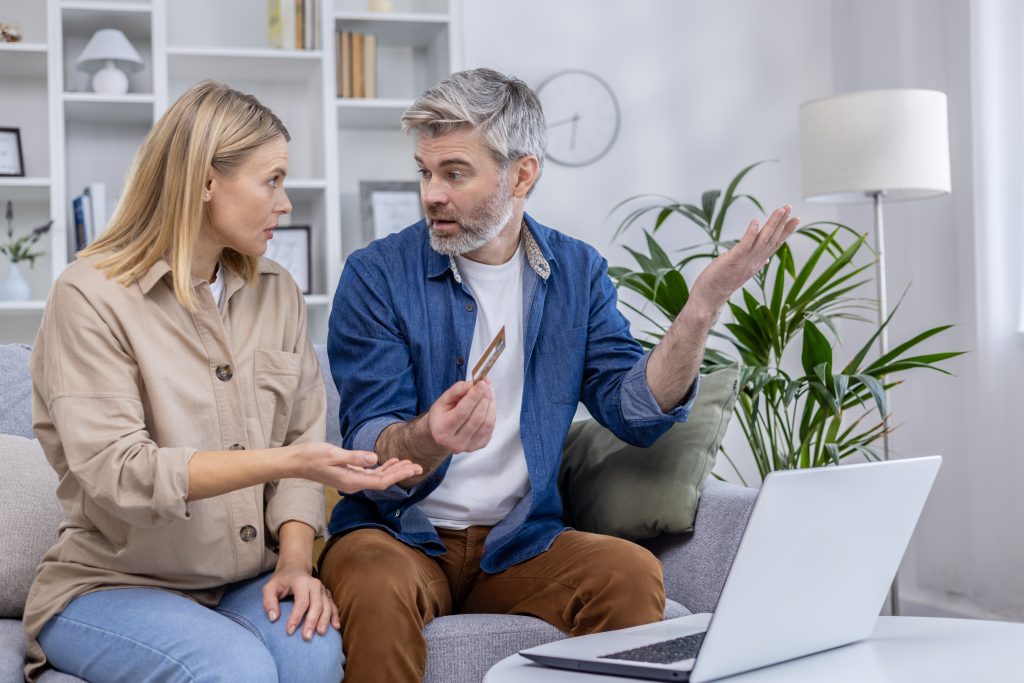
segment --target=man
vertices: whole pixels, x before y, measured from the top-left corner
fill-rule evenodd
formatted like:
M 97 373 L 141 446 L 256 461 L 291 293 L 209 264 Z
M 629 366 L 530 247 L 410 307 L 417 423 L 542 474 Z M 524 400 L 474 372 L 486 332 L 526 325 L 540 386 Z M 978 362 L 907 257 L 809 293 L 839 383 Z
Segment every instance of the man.
M 540 103 L 526 84 L 485 68 L 458 73 L 422 94 L 403 116 L 403 128 L 415 134 L 425 220 L 353 254 L 346 263 L 331 314 L 328 346 L 332 372 L 341 394 L 341 428 L 346 448 L 376 451 L 382 462 L 392 457 L 409 458 L 424 470 L 386 491 L 346 496 L 334 510 L 320 575 L 338 603 L 348 681 L 417 681 L 423 676 L 427 651 L 421 629 L 435 617 L 453 613 L 533 614 L 574 636 L 661 620 L 665 599 L 660 563 L 648 551 L 625 540 L 565 529 L 557 482 L 563 442 L 580 399 L 598 421 L 628 443 L 650 445 L 675 422 L 685 421 L 694 396 L 707 335 L 730 295 L 759 270 L 797 225 L 788 207 L 775 211 L 761 229 L 755 219 L 738 245 L 708 265 L 694 284 L 689 301 L 657 349 L 645 356 L 620 312 L 605 260 L 590 246 L 541 225 L 523 211 L 542 170 L 547 132 Z M 502 328 L 506 347 L 487 378 L 474 383 L 470 370 Z

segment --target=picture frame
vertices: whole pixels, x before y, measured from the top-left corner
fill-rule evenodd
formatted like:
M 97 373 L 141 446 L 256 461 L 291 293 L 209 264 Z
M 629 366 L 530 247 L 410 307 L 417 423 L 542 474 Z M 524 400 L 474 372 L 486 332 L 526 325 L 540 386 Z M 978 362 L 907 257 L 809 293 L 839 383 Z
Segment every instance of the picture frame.
M 20 128 L 0 128 L 0 176 L 11 177 L 25 177 L 24 163 L 20 137 Z
M 267 250 L 264 256 L 275 261 L 285 268 L 292 276 L 304 294 L 311 294 L 311 253 L 310 244 L 311 230 L 310 226 L 278 226 L 273 232 L 273 238 L 267 242 Z
M 360 181 L 360 207 L 363 239 L 364 245 L 410 226 L 422 219 L 423 213 L 420 197 L 420 185 L 418 181 Z

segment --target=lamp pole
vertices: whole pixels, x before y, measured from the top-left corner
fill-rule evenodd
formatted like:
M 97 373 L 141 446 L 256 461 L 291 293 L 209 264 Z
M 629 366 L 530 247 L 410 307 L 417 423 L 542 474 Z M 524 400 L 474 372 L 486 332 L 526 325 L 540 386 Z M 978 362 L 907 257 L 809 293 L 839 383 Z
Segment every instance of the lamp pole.
M 886 289 L 886 278 L 884 236 L 884 227 L 882 203 L 885 190 L 866 193 L 873 199 L 875 228 L 874 235 L 875 247 L 877 256 L 876 267 L 878 314 L 879 326 L 883 325 L 889 313 L 887 304 Z M 885 376 L 880 381 L 886 401 L 887 413 L 881 416 L 883 425 L 882 443 L 883 457 L 887 462 L 890 458 L 889 432 L 888 427 L 889 406 L 888 393 L 885 387 Z M 895 616 L 899 614 L 898 569 L 893 579 L 889 596 L 891 614 Z M 880 358 L 889 351 L 887 326 L 881 328 L 878 340 Z

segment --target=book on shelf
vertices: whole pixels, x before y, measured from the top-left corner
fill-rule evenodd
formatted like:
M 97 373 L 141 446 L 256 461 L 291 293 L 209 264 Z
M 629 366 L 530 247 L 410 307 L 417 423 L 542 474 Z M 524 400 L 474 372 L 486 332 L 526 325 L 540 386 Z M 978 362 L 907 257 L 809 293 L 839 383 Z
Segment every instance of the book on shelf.
M 336 84 L 338 97 L 352 97 L 352 91 L 351 64 L 348 56 L 351 50 L 351 38 L 352 36 L 350 31 L 336 31 Z
M 364 34 L 360 33 L 354 33 L 352 39 L 351 52 L 352 74 L 353 78 L 352 91 L 352 96 L 356 98 L 365 98 L 364 71 Z
M 337 96 L 343 98 L 359 98 L 368 99 L 377 97 L 377 35 L 346 31 L 336 31 L 336 78 Z
M 364 97 L 373 99 L 377 97 L 376 88 L 376 35 L 372 34 L 365 34 L 363 44 L 364 48 L 363 59 L 363 77 Z
M 77 196 L 72 201 L 72 209 L 75 227 L 75 237 L 76 251 L 83 249 L 95 240 L 107 225 L 107 217 L 105 183 L 101 182 L 95 182 L 90 184 Z
M 314 50 L 319 48 L 319 30 L 321 19 L 321 11 L 318 0 L 268 0 L 268 34 L 271 47 L 289 50 L 299 49 Z

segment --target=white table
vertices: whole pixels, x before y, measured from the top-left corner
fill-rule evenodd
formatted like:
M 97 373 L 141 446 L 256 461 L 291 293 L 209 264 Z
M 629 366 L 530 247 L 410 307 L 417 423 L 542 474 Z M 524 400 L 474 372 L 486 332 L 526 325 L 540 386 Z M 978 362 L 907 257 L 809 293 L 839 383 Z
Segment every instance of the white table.
M 897 682 L 960 683 L 964 681 L 1009 682 L 1018 683 L 1024 680 L 1024 624 L 974 620 L 903 617 L 880 617 L 872 635 L 864 641 L 721 680 L 736 683 L 864 682 L 877 683 Z M 557 670 L 539 666 L 517 654 L 503 660 L 490 669 L 483 683 L 608 683 L 620 677 Z

